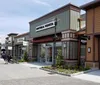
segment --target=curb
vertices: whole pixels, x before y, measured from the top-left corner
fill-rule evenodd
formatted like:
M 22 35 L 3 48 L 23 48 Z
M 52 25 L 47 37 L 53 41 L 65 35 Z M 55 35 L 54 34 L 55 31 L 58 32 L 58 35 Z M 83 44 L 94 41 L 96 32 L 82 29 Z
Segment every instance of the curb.
M 67 74 L 62 72 L 60 72 L 53 70 L 43 68 L 39 68 L 42 70 L 55 73 L 58 74 L 71 77 L 74 76 L 87 73 L 90 72 L 98 70 L 99 69 L 92 69 L 85 71 L 83 71 L 71 74 Z
M 42 70 L 55 73 L 58 74 L 66 76 L 72 76 L 69 74 L 65 74 L 65 73 L 52 70 L 48 69 L 40 68 Z

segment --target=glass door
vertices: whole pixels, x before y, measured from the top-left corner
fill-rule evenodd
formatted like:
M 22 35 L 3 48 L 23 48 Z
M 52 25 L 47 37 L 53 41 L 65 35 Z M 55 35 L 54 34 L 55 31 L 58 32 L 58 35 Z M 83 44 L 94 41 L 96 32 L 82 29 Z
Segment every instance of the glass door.
M 45 49 L 45 62 L 48 63 L 52 63 L 52 46 L 46 46 Z

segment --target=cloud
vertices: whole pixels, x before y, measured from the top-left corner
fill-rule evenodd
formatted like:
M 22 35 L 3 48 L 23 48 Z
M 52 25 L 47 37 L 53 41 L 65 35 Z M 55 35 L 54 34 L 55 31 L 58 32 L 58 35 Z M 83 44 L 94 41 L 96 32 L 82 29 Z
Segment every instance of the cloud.
M 37 2 L 35 3 L 34 4 L 32 0 L 8 0 L 10 1 L 3 0 L 2 2 L 1 0 L 0 7 L 0 31 L 1 29 L 0 34 L 0 42 L 3 42 L 4 43 L 5 38 L 7 35 L 8 34 L 12 32 L 22 34 L 20 33 L 28 32 L 29 30 L 29 22 L 37 18 L 42 15 L 43 15 L 43 11 L 45 13 L 46 11 L 45 10 L 49 9 L 50 7 L 50 5 L 48 3 L 39 1 L 39 0 L 34 2 Z M 40 8 L 36 11 L 34 11 L 34 10 L 38 9 L 36 8 Z M 42 9 L 42 10 L 40 9 L 41 7 Z M 41 5 L 42 7 L 39 6 Z M 43 9 L 44 7 L 44 10 Z
M 33 0 L 33 2 L 37 4 L 46 6 L 51 7 L 51 5 L 46 2 L 45 2 L 42 0 L 43 1 L 37 0 Z
M 0 35 L 0 43 L 3 43 L 1 44 L 5 43 L 5 40 L 6 36 L 4 35 Z
M 1 0 L 0 5 L 0 31 L 1 29 L 0 34 L 0 38 L 1 42 L 4 41 L 5 36 L 11 32 L 18 33 L 23 33 L 29 31 L 29 26 L 28 22 L 29 22 L 39 17 L 45 15 L 43 14 L 49 13 L 49 12 L 58 8 L 64 5 L 69 3 L 70 2 L 74 4 L 79 6 L 80 5 L 81 5 L 90 1 L 93 1 L 91 0 L 77 0 L 79 1 L 75 0 Z
M 12 33 L 16 33 L 20 34 L 26 32 L 30 31 L 29 30 L 29 23 L 27 23 L 36 17 L 27 17 L 23 16 L 25 17 L 19 16 L 14 16 L 12 17 L 0 17 L 0 31 L 1 29 L 0 34 L 0 42 L 3 43 L 4 43 L 5 39 L 6 36 L 7 38 L 7 34 Z
M 23 17 L 17 16 L 19 17 L 0 17 L 0 23 L 1 21 L 0 26 L 0 30 L 3 30 L 1 31 L 0 32 L 1 33 L 7 33 L 14 32 L 18 32 L 23 33 L 21 32 L 29 31 L 29 27 L 28 24 L 29 26 L 28 22 L 31 20 L 32 20 L 33 17 Z

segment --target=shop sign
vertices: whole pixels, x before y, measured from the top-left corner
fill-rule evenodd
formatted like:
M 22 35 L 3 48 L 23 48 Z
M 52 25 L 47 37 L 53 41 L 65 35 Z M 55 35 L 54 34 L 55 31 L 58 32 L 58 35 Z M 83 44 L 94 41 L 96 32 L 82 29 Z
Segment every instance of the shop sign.
M 81 40 L 82 43 L 86 43 L 88 41 L 84 40 Z
M 26 47 L 22 47 L 22 50 L 26 50 Z
M 12 50 L 12 46 L 8 46 L 8 50 Z
M 50 28 L 55 26 L 55 21 L 51 21 L 51 22 L 41 25 L 36 27 L 36 32 L 46 29 Z
M 23 46 L 27 46 L 28 44 L 28 42 L 27 41 L 23 41 Z

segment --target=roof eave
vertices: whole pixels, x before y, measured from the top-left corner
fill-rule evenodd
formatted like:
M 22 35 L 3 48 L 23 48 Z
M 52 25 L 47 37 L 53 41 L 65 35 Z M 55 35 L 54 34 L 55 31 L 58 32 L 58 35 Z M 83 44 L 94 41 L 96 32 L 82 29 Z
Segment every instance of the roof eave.
M 84 10 L 89 10 L 87 9 L 93 8 L 99 6 L 100 6 L 100 0 L 97 0 L 90 2 L 79 7 Z
M 12 33 L 8 34 L 8 36 L 14 35 L 18 35 L 18 33 Z

